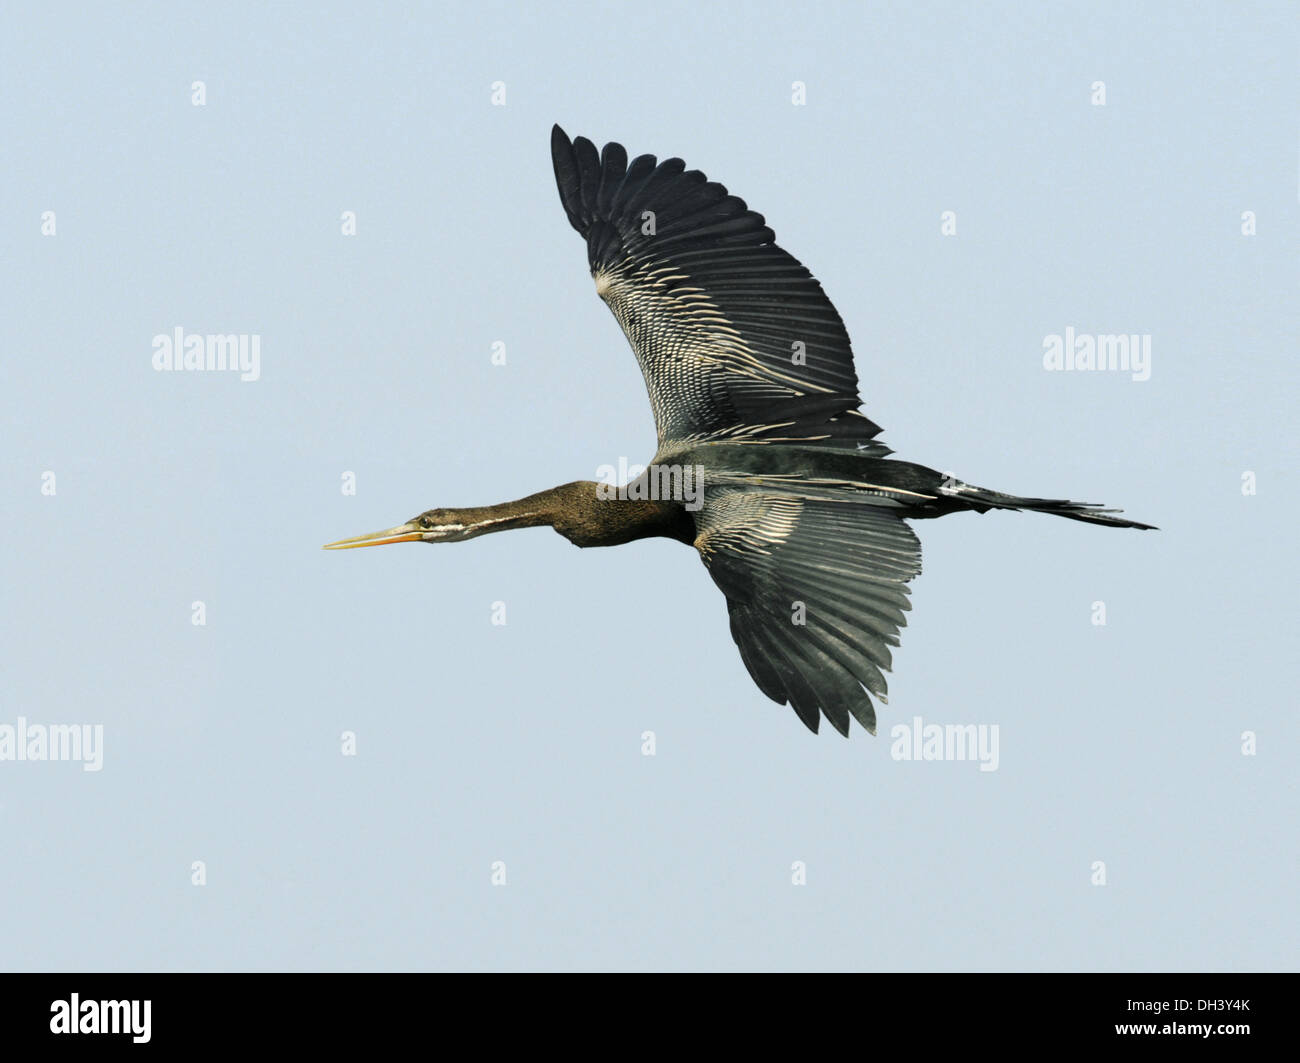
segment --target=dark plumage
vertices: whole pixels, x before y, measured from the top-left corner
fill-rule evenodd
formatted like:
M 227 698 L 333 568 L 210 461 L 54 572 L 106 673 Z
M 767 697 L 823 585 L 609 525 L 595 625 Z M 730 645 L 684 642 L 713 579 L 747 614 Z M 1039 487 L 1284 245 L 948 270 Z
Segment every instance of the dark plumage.
M 559 195 L 571 225 L 585 238 L 592 277 L 631 345 L 645 379 L 658 434 L 658 450 L 647 472 L 620 498 L 594 482 L 576 482 L 497 506 L 431 510 L 397 528 L 330 545 L 337 549 L 403 541 L 457 541 L 505 529 L 549 524 L 579 546 L 615 545 L 655 535 L 693 544 L 728 603 L 732 636 L 755 683 L 770 699 L 789 704 L 814 733 L 822 716 L 847 736 L 850 716 L 874 734 L 876 720 L 872 697 L 886 700 L 886 673 L 910 604 L 907 583 L 921 571 L 920 543 L 905 520 L 936 517 L 961 510 L 1028 509 L 1110 527 L 1151 528 L 1092 505 L 1003 494 L 949 479 L 927 467 L 892 459 L 876 425 L 862 415 L 851 346 L 841 318 L 810 271 L 778 246 L 763 217 L 680 160 L 642 155 L 630 161 L 621 145 L 569 139 L 557 125 L 552 132 L 552 156 Z M 672 479 L 683 470 L 699 470 L 701 476 Z

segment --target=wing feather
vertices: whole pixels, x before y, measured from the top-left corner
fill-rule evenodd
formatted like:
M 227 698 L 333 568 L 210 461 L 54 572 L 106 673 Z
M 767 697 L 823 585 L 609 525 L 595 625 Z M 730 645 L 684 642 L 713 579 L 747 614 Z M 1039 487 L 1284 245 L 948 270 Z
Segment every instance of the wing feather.
M 570 139 L 557 125 L 552 132 L 552 153 L 558 192 L 571 225 L 587 239 L 589 264 L 599 292 L 626 333 L 646 380 L 661 446 L 721 438 L 760 442 L 777 439 L 852 440 L 883 456 L 889 449 L 873 441 L 880 429 L 859 413 L 858 383 L 849 338 L 839 315 L 810 271 L 778 246 L 763 217 L 698 170 L 687 170 L 682 159 L 640 155 L 630 162 L 623 146 L 612 142 L 600 151 L 585 137 Z
M 910 604 L 907 583 L 920 572 L 920 542 L 894 509 L 867 501 L 829 500 L 762 488 L 729 485 L 706 488 L 705 503 L 698 517 L 696 546 L 714 580 L 728 600 L 732 636 L 754 681 L 768 698 L 791 705 L 803 723 L 815 732 L 823 715 L 839 733 L 847 735 L 851 717 L 873 734 L 877 723 L 872 698 L 887 700 L 886 673 Z

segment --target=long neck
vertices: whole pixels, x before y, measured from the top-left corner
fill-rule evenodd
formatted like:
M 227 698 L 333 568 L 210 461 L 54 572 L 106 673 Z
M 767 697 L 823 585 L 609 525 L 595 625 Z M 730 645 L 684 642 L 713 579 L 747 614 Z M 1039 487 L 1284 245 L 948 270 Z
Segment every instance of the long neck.
M 466 538 L 508 529 L 548 525 L 578 546 L 612 546 L 654 536 L 673 538 L 686 543 L 693 542 L 696 534 L 693 520 L 682 504 L 676 502 L 624 499 L 598 497 L 596 482 L 578 481 L 546 490 L 515 501 L 489 506 L 444 511 L 467 528 Z

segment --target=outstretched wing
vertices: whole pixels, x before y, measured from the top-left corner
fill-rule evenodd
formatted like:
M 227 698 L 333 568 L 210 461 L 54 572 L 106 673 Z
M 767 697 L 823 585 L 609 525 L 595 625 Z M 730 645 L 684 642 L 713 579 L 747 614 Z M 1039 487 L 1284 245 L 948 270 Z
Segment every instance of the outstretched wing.
M 571 225 L 587 239 L 588 257 L 597 290 L 617 318 L 640 364 L 654 413 L 660 445 L 716 439 L 759 442 L 781 438 L 870 440 L 881 430 L 856 410 L 861 403 L 849 339 L 839 315 L 810 271 L 775 244 L 772 229 L 740 199 L 675 158 L 660 163 L 647 154 L 628 162 L 625 148 L 612 142 L 600 152 L 582 136 L 571 141 L 557 125 L 552 131 L 552 154 L 558 189 Z
M 746 667 L 761 690 L 778 703 L 789 703 L 807 727 L 816 732 L 822 714 L 846 737 L 851 716 L 874 735 L 877 721 L 869 692 L 886 701 L 885 676 L 910 604 L 907 583 L 921 571 L 920 542 L 893 508 L 857 501 L 832 501 L 725 486 L 706 491 L 705 505 L 697 516 L 697 547 L 714 581 L 727 597 L 732 633 Z

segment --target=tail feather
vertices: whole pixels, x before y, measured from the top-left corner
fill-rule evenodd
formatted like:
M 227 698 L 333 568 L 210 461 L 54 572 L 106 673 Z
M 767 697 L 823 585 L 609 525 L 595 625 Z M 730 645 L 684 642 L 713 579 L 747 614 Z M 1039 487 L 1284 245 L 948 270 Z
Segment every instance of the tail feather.
M 979 513 L 992 509 L 1023 510 L 1047 513 L 1078 521 L 1105 526 L 1132 528 L 1144 530 L 1159 530 L 1155 526 L 1126 519 L 1115 515 L 1123 510 L 1103 508 L 1100 504 L 1079 503 L 1066 500 L 1023 497 L 1006 494 L 961 483 L 945 492 L 971 504 Z

